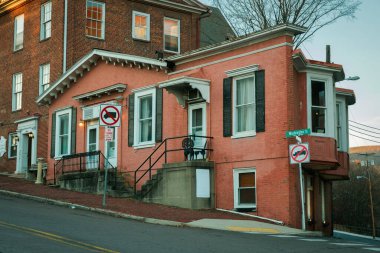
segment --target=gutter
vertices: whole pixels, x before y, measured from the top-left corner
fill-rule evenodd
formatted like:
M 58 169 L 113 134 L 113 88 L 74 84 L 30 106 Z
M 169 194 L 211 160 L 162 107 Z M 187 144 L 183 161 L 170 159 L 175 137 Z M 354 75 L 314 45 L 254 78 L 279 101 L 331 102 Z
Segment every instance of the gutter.
M 63 60 L 62 67 L 63 65 L 62 73 L 65 73 L 67 68 L 67 34 L 68 12 L 68 0 L 65 0 L 64 3 L 64 30 L 63 47 Z

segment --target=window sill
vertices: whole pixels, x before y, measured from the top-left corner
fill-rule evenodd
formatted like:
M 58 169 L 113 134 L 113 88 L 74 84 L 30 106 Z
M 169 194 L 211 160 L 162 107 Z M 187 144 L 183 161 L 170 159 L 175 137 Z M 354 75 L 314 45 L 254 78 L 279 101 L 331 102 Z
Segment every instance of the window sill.
M 132 37 L 133 40 L 135 41 L 148 43 L 151 42 L 150 39 L 144 40 L 146 39 L 141 39 Z
M 250 211 L 256 211 L 257 207 L 256 208 L 256 204 L 249 204 L 251 205 L 245 204 L 247 205 L 240 205 L 234 206 L 234 209 L 239 212 L 244 212 L 241 210 L 250 209 L 252 210 Z
M 101 38 L 88 35 L 84 35 L 86 36 L 86 38 L 100 41 L 105 41 L 105 38 Z
M 40 39 L 40 43 L 42 43 L 50 40 L 51 37 L 47 37 L 49 38 Z
M 23 51 L 24 48 L 23 47 L 19 49 L 16 49 L 18 50 L 13 49 L 13 53 L 17 53 Z
M 180 54 L 179 50 L 178 52 L 174 51 L 172 51 L 164 49 L 164 52 L 174 54 Z
M 231 139 L 238 139 L 243 138 L 252 137 L 256 136 L 256 131 L 252 131 L 248 132 L 236 133 L 232 136 L 231 135 Z
M 22 111 L 22 109 L 18 109 L 16 110 L 12 110 L 12 113 L 17 113 Z
M 148 143 L 138 144 L 133 146 L 134 149 L 140 149 L 151 148 L 155 147 L 155 143 L 153 141 L 152 143 Z
M 16 160 L 17 156 L 13 156 L 15 157 L 8 157 L 8 160 Z

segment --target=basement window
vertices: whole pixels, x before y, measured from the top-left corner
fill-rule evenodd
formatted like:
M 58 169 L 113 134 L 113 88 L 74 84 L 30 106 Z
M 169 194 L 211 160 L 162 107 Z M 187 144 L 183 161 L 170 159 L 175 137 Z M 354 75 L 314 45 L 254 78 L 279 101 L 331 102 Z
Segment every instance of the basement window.
M 256 170 L 247 168 L 240 168 L 238 169 L 234 169 L 233 173 L 234 183 L 234 209 L 256 209 Z

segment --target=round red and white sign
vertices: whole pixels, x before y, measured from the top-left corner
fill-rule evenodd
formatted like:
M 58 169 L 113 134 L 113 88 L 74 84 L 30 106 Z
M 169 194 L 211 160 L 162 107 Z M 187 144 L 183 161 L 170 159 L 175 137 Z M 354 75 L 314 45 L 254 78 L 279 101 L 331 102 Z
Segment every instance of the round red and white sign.
M 310 162 L 310 158 L 309 147 L 308 143 L 301 143 L 303 144 L 298 144 L 290 145 L 289 148 L 290 162 L 291 164 L 306 163 Z
M 102 126 L 106 126 L 119 127 L 120 125 L 121 106 L 113 105 L 101 105 L 100 108 L 100 125 Z

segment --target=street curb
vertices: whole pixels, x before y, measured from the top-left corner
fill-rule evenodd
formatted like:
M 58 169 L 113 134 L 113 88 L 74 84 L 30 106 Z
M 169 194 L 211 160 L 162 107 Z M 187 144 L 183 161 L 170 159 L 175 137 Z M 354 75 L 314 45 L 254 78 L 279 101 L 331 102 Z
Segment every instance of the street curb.
M 43 203 L 51 204 L 52 205 L 68 207 L 74 209 L 84 210 L 115 217 L 133 220 L 147 223 L 152 224 L 169 226 L 178 227 L 184 227 L 186 223 L 152 218 L 147 218 L 145 217 L 132 215 L 105 209 L 97 208 L 90 207 L 73 203 L 67 202 L 46 198 L 20 193 L 4 190 L 0 190 L 0 194 L 11 196 L 23 199 L 31 200 Z

